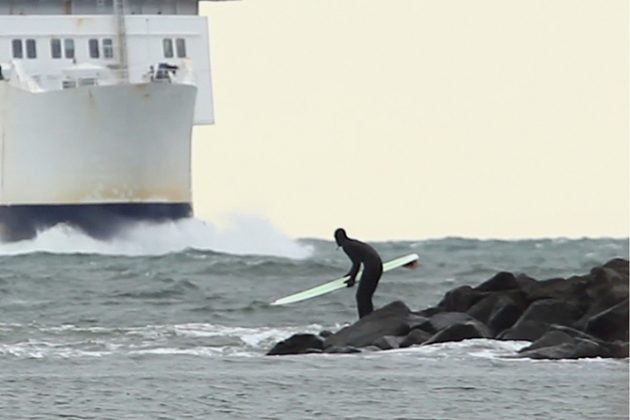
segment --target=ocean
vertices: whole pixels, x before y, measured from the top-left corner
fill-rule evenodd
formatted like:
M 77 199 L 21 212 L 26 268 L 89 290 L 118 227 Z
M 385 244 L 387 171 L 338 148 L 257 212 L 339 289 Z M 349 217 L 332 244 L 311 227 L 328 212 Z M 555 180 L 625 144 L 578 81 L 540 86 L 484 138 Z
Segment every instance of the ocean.
M 272 300 L 344 275 L 351 264 L 332 241 L 288 238 L 263 220 L 245 219 L 225 231 L 196 220 L 154 226 L 138 225 L 110 243 L 100 243 L 66 227 L 52 228 L 31 241 L 0 245 L 0 418 L 5 419 L 573 419 L 628 419 L 629 360 L 598 359 L 547 361 L 508 358 L 528 342 L 475 340 L 388 351 L 343 355 L 264 356 L 275 343 L 295 333 L 337 329 L 357 319 L 353 290 L 345 290 L 280 308 L 268 305 Z M 413 252 L 420 254 L 421 268 L 395 270 L 384 275 L 373 299 L 376 307 L 401 299 L 414 310 L 436 305 L 446 291 L 460 285 L 475 285 L 504 270 L 544 279 L 582 274 L 614 257 L 628 258 L 628 239 L 541 239 L 506 241 L 447 238 L 431 240 L 372 242 L 385 260 Z

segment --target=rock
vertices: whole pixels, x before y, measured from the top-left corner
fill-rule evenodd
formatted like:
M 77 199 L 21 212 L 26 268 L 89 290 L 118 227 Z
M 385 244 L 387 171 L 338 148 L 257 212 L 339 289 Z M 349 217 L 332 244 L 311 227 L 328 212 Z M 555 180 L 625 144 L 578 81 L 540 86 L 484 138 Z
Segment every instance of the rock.
M 332 335 L 333 333 L 332 331 L 328 330 L 323 330 L 318 333 L 319 337 L 324 338 L 324 339 Z
M 355 347 L 349 346 L 332 346 L 325 348 L 324 353 L 331 354 L 347 354 L 359 353 L 363 352 L 359 349 Z
M 427 318 L 425 317 L 430 317 L 438 313 L 441 313 L 446 311 L 442 308 L 436 307 L 430 307 L 423 310 L 417 311 L 412 312 L 413 315 L 421 316 Z
M 513 326 L 519 319 L 522 315 L 523 311 L 519 305 L 515 303 L 512 299 L 506 296 L 505 298 L 499 299 L 488 319 L 486 323 L 493 335 L 496 336 L 505 330 Z
M 418 345 L 423 343 L 429 339 L 432 335 L 432 334 L 423 330 L 419 329 L 412 329 L 409 333 L 400 343 L 400 348 L 406 348 L 414 345 Z
M 545 347 L 549 347 L 561 345 L 567 343 L 574 344 L 575 338 L 567 333 L 559 330 L 549 330 L 530 345 L 518 351 L 518 353 L 523 353 Z
M 570 325 L 582 315 L 581 311 L 579 307 L 571 303 L 558 299 L 543 299 L 532 303 L 509 331 L 510 339 L 517 339 L 534 340 L 540 337 L 546 330 L 549 325 L 553 324 Z
M 400 343 L 403 339 L 402 337 L 386 336 L 382 336 L 371 344 L 382 350 L 387 350 L 396 349 L 400 347 Z
M 499 272 L 493 277 L 474 288 L 474 290 L 484 292 L 492 292 L 509 290 L 516 289 L 520 287 L 515 277 L 512 273 L 506 272 Z
M 516 276 L 515 279 L 519 289 L 525 291 L 532 290 L 537 286 L 539 282 L 535 279 L 531 277 L 521 273 Z
M 278 343 L 266 354 L 268 355 L 277 355 L 300 354 L 320 352 L 324 349 L 323 340 L 318 336 L 311 334 L 296 334 Z
M 470 320 L 465 322 L 451 325 L 448 327 L 440 331 L 427 340 L 423 345 L 445 342 L 457 341 L 461 341 L 465 339 L 480 338 L 490 338 L 491 334 L 488 328 L 477 320 Z
M 496 294 L 490 294 L 476 303 L 465 312 L 482 323 L 487 323 L 490 316 L 502 295 Z
M 370 314 L 362 318 L 353 324 L 344 328 L 325 339 L 324 343 L 324 347 L 335 346 L 342 347 L 346 346 L 361 347 L 367 346 L 375 342 L 378 338 L 389 335 L 392 336 L 401 336 L 406 335 L 409 331 L 409 326 L 407 321 L 411 314 L 410 310 L 402 301 L 396 301 L 376 310 Z
M 610 341 L 619 340 L 628 341 L 629 307 L 629 300 L 627 299 L 614 306 L 595 315 L 587 321 L 585 331 L 590 334 L 604 340 Z
M 484 294 L 477 291 L 468 286 L 462 286 L 451 290 L 446 293 L 442 300 L 437 306 L 448 312 L 464 312 L 470 308 L 474 303 L 484 297 Z
M 608 357 L 608 351 L 596 342 L 581 338 L 572 338 L 573 342 L 565 342 L 557 345 L 538 348 L 526 351 L 519 354 L 522 357 L 526 357 L 534 359 L 573 359 L 599 357 Z
M 623 259 L 619 258 L 614 258 L 603 265 L 604 268 L 610 269 L 616 272 L 624 279 L 628 279 L 630 266 L 628 260 Z
M 413 313 L 406 318 L 406 323 L 410 331 L 411 330 L 420 328 L 424 325 L 427 325 L 428 321 L 429 323 L 429 318 L 422 316 L 416 315 Z
M 606 342 L 581 331 L 569 327 L 558 325 L 551 325 L 546 333 L 529 346 L 520 350 L 518 354 L 523 354 L 527 357 L 538 358 L 571 358 L 594 357 L 627 357 L 628 351 L 628 344 L 621 342 Z M 540 350 L 545 348 L 551 348 L 546 350 Z
M 467 314 L 462 312 L 445 312 L 432 315 L 427 322 L 417 327 L 429 332 L 434 333 L 447 328 L 452 325 L 474 320 L 474 318 Z
M 495 338 L 502 340 L 521 340 L 534 341 L 543 335 L 549 329 L 549 324 L 544 322 L 534 321 L 519 321 L 518 324 L 498 334 Z

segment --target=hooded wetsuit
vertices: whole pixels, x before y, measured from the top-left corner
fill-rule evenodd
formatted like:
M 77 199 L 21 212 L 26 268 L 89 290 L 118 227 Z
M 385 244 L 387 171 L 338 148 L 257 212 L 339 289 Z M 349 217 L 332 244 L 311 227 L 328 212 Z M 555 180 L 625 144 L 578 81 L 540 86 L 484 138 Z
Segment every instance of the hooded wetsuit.
M 383 271 L 382 260 L 374 248 L 367 244 L 354 239 L 348 238 L 344 229 L 337 229 L 335 233 L 336 244 L 341 246 L 352 262 L 352 266 L 348 274 L 350 278 L 347 282 L 349 288 L 355 284 L 357 274 L 361 265 L 363 265 L 363 270 L 356 295 L 357 305 L 360 319 L 373 311 L 372 297 L 375 291 Z

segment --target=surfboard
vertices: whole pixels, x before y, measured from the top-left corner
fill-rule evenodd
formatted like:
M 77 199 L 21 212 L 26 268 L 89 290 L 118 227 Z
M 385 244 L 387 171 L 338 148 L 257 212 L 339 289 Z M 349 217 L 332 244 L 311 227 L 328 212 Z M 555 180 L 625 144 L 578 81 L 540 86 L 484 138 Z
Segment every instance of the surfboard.
M 271 303 L 271 305 L 283 305 L 298 302 L 319 296 L 346 287 L 345 281 L 349 279 L 349 275 L 344 277 L 330 281 L 321 285 L 278 299 Z M 417 254 L 409 254 L 384 263 L 383 266 L 383 272 L 386 272 L 416 262 L 419 258 Z M 356 277 L 359 279 L 361 274 L 361 270 Z

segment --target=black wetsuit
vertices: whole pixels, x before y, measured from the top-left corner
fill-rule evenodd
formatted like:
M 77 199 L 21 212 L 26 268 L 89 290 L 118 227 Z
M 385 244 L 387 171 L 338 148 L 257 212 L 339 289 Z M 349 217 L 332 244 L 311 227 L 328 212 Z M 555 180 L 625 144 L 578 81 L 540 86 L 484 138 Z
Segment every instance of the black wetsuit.
M 343 229 L 338 229 L 335 233 L 335 238 L 337 243 L 344 251 L 352 261 L 352 266 L 348 274 L 351 278 L 346 282 L 350 288 L 355 284 L 357 274 L 362 263 L 363 269 L 356 295 L 357 305 L 360 319 L 373 311 L 372 297 L 376 289 L 383 271 L 382 260 L 374 248 L 367 244 L 354 239 L 348 238 Z

